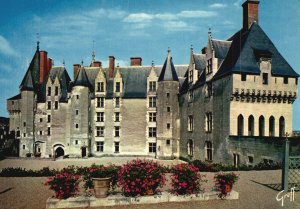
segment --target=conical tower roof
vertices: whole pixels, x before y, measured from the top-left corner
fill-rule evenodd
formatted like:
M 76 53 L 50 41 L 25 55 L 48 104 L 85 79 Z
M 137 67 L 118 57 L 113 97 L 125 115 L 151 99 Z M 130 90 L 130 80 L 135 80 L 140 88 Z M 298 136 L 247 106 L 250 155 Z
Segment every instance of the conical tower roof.
M 174 65 L 172 61 L 172 56 L 171 58 L 170 50 L 168 50 L 168 54 L 167 57 L 165 61 L 159 77 L 158 81 L 179 81 Z

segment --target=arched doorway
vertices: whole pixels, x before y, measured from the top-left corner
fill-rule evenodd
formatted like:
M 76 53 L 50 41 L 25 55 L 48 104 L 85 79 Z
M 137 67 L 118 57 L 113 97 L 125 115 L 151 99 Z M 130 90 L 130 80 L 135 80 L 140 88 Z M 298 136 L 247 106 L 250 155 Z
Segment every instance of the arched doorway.
M 64 156 L 64 152 L 63 148 L 59 147 L 55 150 L 55 158 L 57 158 L 61 156 Z
M 82 147 L 81 149 L 81 153 L 82 157 L 86 157 L 86 147 Z

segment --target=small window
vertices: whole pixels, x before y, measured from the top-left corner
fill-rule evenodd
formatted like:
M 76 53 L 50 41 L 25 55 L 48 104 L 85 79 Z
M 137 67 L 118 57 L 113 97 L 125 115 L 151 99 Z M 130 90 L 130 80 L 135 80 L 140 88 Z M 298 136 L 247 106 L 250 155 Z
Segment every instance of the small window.
M 47 130 L 47 135 L 50 136 L 51 134 L 51 127 L 48 127 Z
M 75 140 L 75 145 L 78 145 L 78 140 Z
M 166 93 L 167 98 L 169 98 L 170 94 L 171 93 Z
M 248 156 L 248 163 L 252 163 L 251 164 L 255 161 L 254 160 L 253 156 Z
M 152 108 L 156 107 L 156 97 L 149 97 L 149 107 Z
M 149 115 L 149 122 L 156 122 L 156 113 L 154 112 L 150 112 Z
M 149 153 L 156 153 L 156 143 L 149 143 Z
M 55 105 L 54 109 L 56 109 L 57 111 L 58 107 L 58 103 L 59 105 L 58 101 L 55 101 Z
M 167 129 L 170 129 L 170 123 L 167 123 Z
M 233 158 L 234 163 L 233 163 L 235 167 L 238 167 L 240 164 L 240 155 L 235 153 L 233 155 L 234 160 Z
M 149 127 L 148 134 L 149 137 L 156 137 L 156 127 Z
M 268 73 L 263 73 L 263 84 L 267 85 L 268 83 Z
M 26 122 L 23 122 L 23 126 L 26 127 Z
M 26 147 L 25 144 L 24 146 L 23 144 L 23 151 Z
M 50 110 L 51 108 L 51 101 L 48 101 L 47 104 L 47 109 Z
M 170 140 L 168 140 L 170 139 L 166 140 L 166 145 L 170 145 Z
M 51 96 L 51 87 L 48 87 L 47 92 L 47 96 Z
M 40 118 L 40 122 L 43 122 L 43 118 Z
M 79 99 L 79 95 L 76 95 L 76 99 L 78 100 Z
M 295 78 L 295 83 L 297 86 L 298 82 L 298 78 Z
M 212 72 L 212 58 L 208 60 L 207 61 L 207 74 L 213 73 Z
M 104 82 L 97 82 L 97 92 L 104 92 Z
M 55 96 L 58 96 L 59 89 L 57 85 L 55 88 Z
M 47 122 L 50 123 L 51 121 L 51 115 L 47 115 Z
M 194 125 L 193 117 L 194 116 L 190 115 L 188 117 L 188 131 L 193 131 Z
M 211 133 L 212 132 L 212 128 L 213 118 L 212 112 L 207 112 L 205 118 L 206 116 L 205 120 L 206 120 L 205 128 L 206 126 L 206 131 L 207 133 Z
M 156 91 L 156 81 L 150 81 L 149 84 L 149 91 L 154 92 Z
M 76 115 L 78 115 L 79 114 L 79 110 L 75 110 Z
M 23 137 L 26 137 L 26 133 L 23 133 Z
M 116 97 L 115 100 L 115 107 L 118 108 L 120 107 L 120 97 Z
M 120 142 L 114 142 L 115 148 L 115 153 L 119 153 L 119 146 Z
M 120 92 L 120 82 L 116 82 L 116 92 Z
M 167 112 L 170 112 L 171 111 L 171 107 L 167 107 Z
M 104 142 L 96 142 L 96 148 L 97 152 L 104 152 Z
M 115 122 L 120 122 L 120 112 L 115 112 Z
M 120 127 L 119 126 L 115 126 L 115 137 L 120 137 Z
M 105 107 L 104 106 L 104 99 L 106 98 L 102 97 L 97 97 L 96 100 L 96 107 L 101 108 Z
M 247 74 L 243 73 L 241 75 L 241 81 L 246 81 L 247 77 Z
M 97 117 L 96 121 L 99 122 L 104 122 L 104 112 L 97 112 L 96 115 L 97 113 Z
M 75 124 L 75 128 L 78 129 L 79 128 L 79 124 Z
M 288 84 L 288 77 L 284 77 L 284 84 Z
M 193 140 L 191 139 L 189 139 L 188 144 L 188 154 L 189 156 L 193 156 L 194 147 Z
M 99 137 L 103 137 L 104 135 L 104 127 L 102 126 L 96 126 L 96 136 Z
M 43 135 L 43 132 L 41 131 L 39 131 L 39 135 Z

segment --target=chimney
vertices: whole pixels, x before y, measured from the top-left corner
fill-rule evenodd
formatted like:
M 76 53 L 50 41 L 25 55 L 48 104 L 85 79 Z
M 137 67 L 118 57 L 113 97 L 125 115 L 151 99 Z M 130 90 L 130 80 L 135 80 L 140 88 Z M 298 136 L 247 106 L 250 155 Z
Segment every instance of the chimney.
M 47 52 L 45 51 L 39 51 L 40 59 L 40 70 L 39 79 L 39 83 L 42 84 L 48 72 L 48 63 Z
M 113 78 L 114 76 L 115 61 L 115 57 L 113 56 L 109 56 L 109 78 Z
M 91 67 L 102 67 L 102 65 L 101 61 L 94 61 L 93 63 L 92 61 Z
M 130 60 L 131 66 L 141 66 L 142 64 L 142 58 L 140 57 L 131 57 Z
M 52 59 L 50 58 L 48 58 L 48 72 L 51 70 L 52 66 Z
M 202 51 L 202 54 L 206 54 L 207 52 L 207 47 L 203 47 L 201 51 Z
M 80 64 L 74 64 L 73 66 L 74 70 L 73 72 L 74 82 L 75 80 L 77 75 L 80 67 Z
M 247 0 L 247 1 L 243 3 L 243 30 L 246 31 L 250 28 L 253 22 L 259 23 L 258 22 L 258 10 L 259 0 Z

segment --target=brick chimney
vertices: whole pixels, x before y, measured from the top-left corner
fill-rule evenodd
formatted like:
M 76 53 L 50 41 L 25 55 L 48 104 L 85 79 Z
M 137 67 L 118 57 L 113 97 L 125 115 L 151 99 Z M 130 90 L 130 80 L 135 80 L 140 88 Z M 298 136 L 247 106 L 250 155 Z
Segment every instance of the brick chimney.
M 95 61 L 91 63 L 91 67 L 102 67 L 102 65 L 101 61 Z
M 50 58 L 48 58 L 48 70 L 50 71 L 52 67 L 52 59 Z
M 73 67 L 74 71 L 73 72 L 73 76 L 75 82 L 75 80 L 77 75 L 80 67 L 80 64 L 74 64 Z
M 49 71 L 48 68 L 48 63 L 47 52 L 45 51 L 39 51 L 40 61 L 40 70 L 39 79 L 39 83 L 42 84 Z
M 247 1 L 243 3 L 242 8 L 243 6 L 243 30 L 246 31 L 249 29 L 253 22 L 254 22 L 258 23 L 259 19 L 258 16 L 258 12 L 259 0 L 247 0 Z
M 141 66 L 142 64 L 142 58 L 140 57 L 131 57 L 130 60 L 131 66 Z
M 109 78 L 113 78 L 114 76 L 115 61 L 115 57 L 113 56 L 109 56 Z

